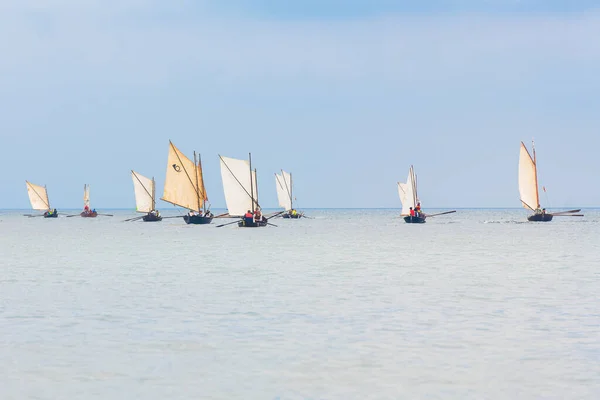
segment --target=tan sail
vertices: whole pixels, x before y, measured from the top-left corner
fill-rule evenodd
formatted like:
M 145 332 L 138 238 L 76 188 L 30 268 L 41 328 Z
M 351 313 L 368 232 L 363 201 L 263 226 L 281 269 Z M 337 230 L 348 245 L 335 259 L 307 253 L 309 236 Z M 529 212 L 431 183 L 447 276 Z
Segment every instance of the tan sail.
M 162 200 L 163 200 L 187 209 L 199 212 L 203 206 L 206 195 L 202 177 L 201 167 L 189 159 L 170 142 L 168 159 L 164 190 Z
M 143 176 L 137 173 L 132 170 L 131 173 L 134 186 L 134 190 L 136 201 L 136 212 L 142 212 L 147 213 L 155 209 L 155 184 L 154 180 Z
M 540 208 L 538 191 L 536 162 L 530 155 L 526 147 L 523 142 L 521 142 L 519 164 L 519 173 L 518 178 L 520 197 L 522 204 L 524 208 L 534 210 Z
M 89 185 L 85 184 L 84 185 L 84 198 L 83 196 L 84 204 L 84 208 L 86 205 L 89 209 L 90 205 L 90 196 Z
M 50 210 L 50 206 L 47 191 L 48 190 L 44 187 L 30 183 L 31 182 L 26 181 L 27 189 L 31 205 L 34 210 L 41 210 L 45 211 Z

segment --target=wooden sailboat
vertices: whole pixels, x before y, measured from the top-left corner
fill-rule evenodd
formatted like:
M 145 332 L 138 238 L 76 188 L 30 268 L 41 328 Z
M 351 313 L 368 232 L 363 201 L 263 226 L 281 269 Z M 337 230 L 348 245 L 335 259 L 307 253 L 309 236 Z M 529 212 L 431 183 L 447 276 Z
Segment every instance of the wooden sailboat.
M 140 218 L 145 222 L 157 222 L 162 220 L 162 216 L 160 214 L 155 208 L 155 183 L 154 178 L 150 179 L 137 173 L 132 170 L 131 173 L 134 186 L 134 190 L 136 201 L 136 212 L 145 213 L 147 214 Z
M 533 156 L 532 158 L 524 143 L 521 141 L 519 163 L 519 174 L 518 178 L 520 197 L 521 202 L 524 208 L 533 211 L 533 215 L 528 216 L 528 221 L 541 222 L 551 222 L 554 216 L 584 216 L 581 214 L 573 214 L 580 212 L 580 209 L 553 213 L 547 213 L 545 208 L 541 208 L 539 200 L 537 165 L 537 161 L 534 142 L 532 140 L 532 150 Z
M 187 224 L 208 224 L 212 222 L 213 215 L 206 207 L 207 196 L 203 179 L 201 162 L 194 151 L 194 162 L 189 159 L 169 141 L 170 144 L 164 190 L 162 200 L 187 209 L 191 211 L 186 215 L 182 217 Z
M 80 213 L 80 217 L 93 218 L 97 217 L 98 213 L 90 208 L 90 188 L 88 184 L 84 184 L 84 210 Z
M 278 199 L 279 205 L 284 208 L 283 218 L 288 218 L 297 219 L 302 217 L 304 215 L 302 213 L 298 213 L 293 207 L 293 200 L 292 177 L 291 173 L 288 173 L 282 170 L 280 174 L 275 173 L 276 184 L 276 188 Z
M 422 212 L 417 192 L 417 179 L 412 165 L 411 164 L 406 183 L 398 182 L 398 187 L 399 195 L 402 205 L 401 215 L 404 219 L 406 223 L 425 223 L 427 217 L 431 217 L 435 216 L 448 214 L 456 212 L 455 210 L 434 214 L 426 214 Z
M 46 218 L 58 218 L 58 213 L 56 209 L 52 209 L 50 206 L 47 190 L 45 186 L 36 185 L 26 181 L 27 189 L 31 205 L 34 210 L 44 211 L 43 215 L 45 219 Z
M 266 218 L 262 215 L 258 201 L 258 191 L 256 170 L 252 170 L 251 163 L 251 156 L 249 153 L 249 161 L 220 156 L 221 173 L 225 198 L 228 211 L 230 217 L 241 217 L 242 219 L 238 224 L 239 227 L 262 227 L 267 226 L 268 222 Z M 249 212 L 253 217 L 246 216 Z

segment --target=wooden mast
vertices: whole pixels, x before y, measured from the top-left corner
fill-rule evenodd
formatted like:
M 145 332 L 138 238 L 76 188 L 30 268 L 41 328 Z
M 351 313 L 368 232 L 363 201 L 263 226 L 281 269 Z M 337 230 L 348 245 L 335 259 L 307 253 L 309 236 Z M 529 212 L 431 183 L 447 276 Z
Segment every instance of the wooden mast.
M 203 209 L 205 215 L 206 213 L 206 190 L 204 185 L 202 168 L 201 161 L 201 156 L 199 152 L 198 155 L 198 167 L 200 170 L 202 174 L 202 185 L 203 191 L 202 189 L 203 203 Z M 198 185 L 198 181 L 197 183 L 197 187 L 199 188 Z
M 251 199 L 251 210 L 253 214 L 255 210 L 254 205 L 254 201 L 253 194 L 254 196 L 253 182 L 254 180 L 252 174 L 251 157 L 251 153 L 249 153 L 249 163 L 250 181 L 251 191 L 250 195 Z
M 196 182 L 195 191 L 197 199 L 197 206 L 199 212 L 200 210 L 200 196 L 199 191 L 198 172 L 198 166 L 196 153 L 194 150 L 194 159 L 195 179 Z
M 540 209 L 539 196 L 538 182 L 537 163 L 534 140 L 532 138 L 532 144 L 533 160 L 535 176 L 535 183 L 536 203 L 537 201 L 536 209 Z
M 290 204 L 292 211 L 293 209 L 293 188 L 292 179 L 292 175 L 290 172 Z
M 152 195 L 151 193 L 152 200 L 151 211 L 155 210 L 155 193 L 156 187 L 154 177 L 152 177 Z

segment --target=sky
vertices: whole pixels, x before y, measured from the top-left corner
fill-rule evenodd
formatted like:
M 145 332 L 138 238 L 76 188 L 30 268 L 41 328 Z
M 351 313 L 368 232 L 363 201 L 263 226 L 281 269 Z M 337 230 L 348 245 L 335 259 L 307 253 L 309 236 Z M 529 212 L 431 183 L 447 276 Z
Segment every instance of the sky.
M 266 0 L 195 1 L 187 0 L 0 0 L 0 208 L 29 208 L 25 180 L 47 186 L 53 208 L 82 208 L 82 184 L 90 183 L 93 208 L 134 208 L 134 198 L 130 170 L 156 178 L 160 196 L 165 174 L 169 140 L 190 157 L 194 150 L 201 154 L 209 199 L 214 208 L 225 207 L 217 154 L 244 159 L 250 151 L 258 172 L 260 204 L 270 208 L 277 205 L 274 174 L 282 169 L 293 173 L 297 207 L 400 207 L 396 182 L 405 180 L 412 163 L 418 176 L 419 196 L 426 207 L 520 207 L 517 180 L 519 142 L 535 139 L 540 181 L 549 194 L 541 198 L 543 207 L 600 206 L 600 121 L 600 1 L 516 0 L 433 0 L 428 2 L 389 0 L 305 0 L 301 2 Z M 173 208 L 168 203 L 158 202 L 159 209 Z

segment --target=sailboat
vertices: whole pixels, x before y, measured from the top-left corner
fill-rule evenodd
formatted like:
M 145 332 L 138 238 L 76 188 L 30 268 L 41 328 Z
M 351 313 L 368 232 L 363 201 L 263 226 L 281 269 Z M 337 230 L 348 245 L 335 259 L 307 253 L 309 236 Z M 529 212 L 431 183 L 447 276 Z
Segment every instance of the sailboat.
M 541 222 L 551 222 L 554 216 L 584 216 L 581 214 L 573 214 L 581 211 L 580 209 L 551 213 L 547 213 L 545 208 L 541 208 L 539 200 L 537 165 L 537 161 L 534 142 L 532 140 L 532 150 L 533 156 L 532 158 L 524 143 L 521 141 L 519 163 L 519 174 L 518 178 L 520 197 L 521 202 L 524 208 L 533 211 L 533 215 L 528 216 L 528 221 Z
M 36 185 L 26 181 L 27 188 L 28 194 L 32 208 L 36 210 L 44 211 L 43 218 L 58 218 L 58 213 L 56 209 L 52 209 L 50 206 L 47 190 L 45 186 Z
M 228 211 L 230 217 L 240 217 L 243 219 L 237 223 L 239 227 L 262 227 L 267 226 L 268 222 L 266 218 L 262 215 L 258 201 L 258 196 L 257 177 L 256 170 L 252 170 L 251 163 L 251 156 L 249 153 L 249 160 L 243 160 L 226 157 L 219 155 L 220 160 L 221 172 L 225 198 Z
M 136 211 L 145 213 L 147 214 L 140 218 L 145 222 L 155 222 L 163 220 L 159 213 L 155 208 L 155 183 L 154 178 L 150 179 L 139 174 L 132 170 L 131 173 L 134 186 L 134 190 L 136 201 Z
M 194 151 L 194 162 L 187 157 L 169 141 L 169 151 L 167 168 L 164 189 L 162 200 L 187 209 L 191 211 L 186 215 L 182 217 L 187 224 L 208 224 L 212 222 L 213 214 L 206 208 L 207 196 L 203 179 L 201 161 Z
M 290 218 L 297 219 L 302 217 L 304 215 L 302 213 L 298 213 L 293 207 L 292 174 L 281 170 L 281 174 L 275 173 L 276 184 L 276 188 L 278 199 L 279 204 L 284 210 L 283 218 Z
M 84 184 L 84 210 L 80 213 L 80 217 L 93 218 L 97 217 L 98 213 L 90 208 L 90 188 L 88 184 Z
M 417 193 L 417 179 L 414 172 L 414 168 L 411 164 L 406 183 L 398 182 L 398 187 L 399 195 L 402 205 L 401 215 L 404 219 L 406 223 L 425 223 L 427 217 L 431 217 L 435 216 L 448 214 L 456 212 L 455 210 L 428 215 L 422 212 L 420 202 Z

